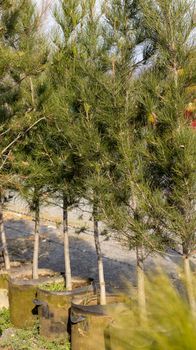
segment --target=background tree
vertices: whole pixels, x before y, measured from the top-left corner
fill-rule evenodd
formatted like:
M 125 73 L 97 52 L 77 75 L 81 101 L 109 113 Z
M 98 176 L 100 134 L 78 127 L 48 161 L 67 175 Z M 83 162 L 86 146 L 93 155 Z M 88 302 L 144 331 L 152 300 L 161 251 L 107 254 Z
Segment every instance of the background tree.
M 33 110 L 33 95 L 32 76 L 39 74 L 42 69 L 45 62 L 45 56 L 42 49 L 40 52 L 36 51 L 37 40 L 39 35 L 38 32 L 40 21 L 40 17 L 36 14 L 35 9 L 31 1 L 24 2 L 19 0 L 14 2 L 8 1 L 0 1 L 0 71 L 1 75 L 0 92 L 0 128 L 1 136 L 0 159 L 0 189 L 1 203 L 4 199 L 4 190 L 13 187 L 13 179 L 14 175 L 11 170 L 12 150 L 14 146 L 23 136 L 30 129 L 38 122 L 34 120 Z M 1 208 L 1 228 L 5 259 L 6 268 L 9 269 L 10 265 L 3 225 L 3 214 Z M 26 98 L 28 89 L 32 98 Z
M 2 140 L 0 153 L 1 157 L 1 187 L 6 189 L 10 186 L 16 186 L 16 181 L 13 167 L 14 153 L 16 144 L 23 142 L 25 137 L 31 130 L 35 126 L 46 117 L 40 116 L 39 111 L 37 114 L 36 107 L 34 81 L 38 78 L 44 69 L 47 58 L 47 53 L 46 46 L 39 30 L 41 21 L 40 17 L 36 11 L 35 7 L 31 1 L 21 1 L 19 0 L 15 2 L 7 1 L 1 2 L 0 7 L 1 15 L 0 19 L 1 23 L 0 43 L 1 51 L 0 63 L 2 76 L 0 87 L 0 94 L 1 106 L 0 110 L 1 126 L 1 136 Z
M 181 243 L 184 263 L 185 278 L 187 284 L 188 298 L 193 311 L 195 312 L 195 300 L 189 259 L 195 248 L 196 210 L 195 212 L 196 187 L 196 134 L 191 122 L 195 117 L 194 103 L 195 95 L 194 89 L 195 79 L 195 49 L 193 39 L 193 14 L 194 10 L 189 1 L 166 1 L 156 2 L 151 1 L 141 2 L 144 15 L 144 22 L 152 36 L 155 31 L 157 40 L 156 55 L 153 65 L 143 80 L 143 105 L 146 111 L 146 117 L 151 126 L 151 130 L 148 134 L 147 140 L 147 160 L 148 164 L 146 171 L 152 190 L 157 193 L 156 198 L 149 198 L 151 205 L 150 216 L 159 218 L 159 226 L 162 233 L 176 242 L 176 247 Z

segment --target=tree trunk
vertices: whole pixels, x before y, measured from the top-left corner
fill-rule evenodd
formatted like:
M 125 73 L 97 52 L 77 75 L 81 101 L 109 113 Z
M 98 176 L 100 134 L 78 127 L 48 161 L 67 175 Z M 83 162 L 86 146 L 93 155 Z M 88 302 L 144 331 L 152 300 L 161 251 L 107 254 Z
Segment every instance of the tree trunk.
M 101 251 L 100 238 L 99 233 L 98 222 L 96 218 L 97 213 L 97 209 L 95 205 L 94 206 L 93 214 L 94 226 L 94 237 L 96 250 L 98 262 L 98 273 L 99 277 L 100 293 L 100 305 L 106 305 L 106 294 L 105 283 L 104 272 L 102 255 Z
M 70 259 L 69 240 L 68 221 L 68 206 L 67 199 L 65 195 L 63 195 L 63 226 L 64 244 L 64 255 L 65 269 L 66 287 L 67 290 L 70 291 L 72 290 L 72 283 L 71 266 Z
M 189 303 L 192 312 L 196 317 L 196 300 L 194 292 L 194 288 L 193 284 L 191 268 L 190 267 L 190 262 L 188 254 L 183 254 L 184 266 L 185 281 L 186 285 L 188 299 Z
M 147 318 L 146 303 L 145 288 L 145 278 L 143 260 L 142 253 L 142 249 L 138 247 L 136 248 L 137 266 L 137 277 L 138 295 L 138 304 L 140 315 L 140 319 L 142 323 L 145 322 L 146 322 Z
M 31 95 L 33 110 L 35 107 L 35 96 L 33 82 L 31 76 L 30 78 L 30 83 Z
M 34 244 L 33 261 L 33 279 L 38 279 L 38 269 L 39 251 L 39 240 L 40 222 L 40 208 L 39 197 L 36 197 L 35 202 L 35 229 Z
M 3 199 L 1 193 L 0 195 L 0 232 L 2 245 L 3 251 L 3 255 L 4 259 L 5 267 L 6 270 L 10 270 L 10 262 L 8 250 L 6 237 L 4 228 L 3 211 Z

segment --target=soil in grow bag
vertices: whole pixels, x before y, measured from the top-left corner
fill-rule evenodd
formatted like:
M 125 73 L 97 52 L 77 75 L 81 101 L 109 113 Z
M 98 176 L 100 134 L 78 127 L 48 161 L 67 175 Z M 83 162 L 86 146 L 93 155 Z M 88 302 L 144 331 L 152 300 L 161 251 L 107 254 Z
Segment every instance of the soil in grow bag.
M 110 347 L 110 325 L 119 315 L 119 313 L 125 311 L 125 297 L 117 295 L 107 295 L 107 301 L 108 305 L 103 305 L 105 306 L 98 305 L 97 299 L 93 298 L 85 305 L 80 305 L 76 304 L 74 299 L 71 308 L 71 345 L 72 350 L 112 350 L 116 350 L 111 348 Z
M 10 318 L 13 325 L 18 328 L 27 328 L 32 327 L 35 323 L 38 316 L 38 312 L 37 308 L 33 302 L 37 295 L 37 290 L 42 284 L 49 283 L 54 283 L 55 281 L 59 282 L 63 281 L 63 277 L 58 274 L 57 273 L 55 277 L 55 272 L 50 270 L 40 269 L 39 272 L 40 278 L 36 280 L 30 279 L 30 274 L 22 275 L 20 279 L 19 276 L 9 279 L 9 294 L 10 314 Z
M 41 286 L 38 290 L 37 295 L 37 299 L 33 302 L 38 306 L 39 312 L 40 335 L 50 339 L 55 339 L 56 337 L 60 337 L 64 338 L 70 336 L 70 325 L 69 318 L 71 302 L 73 297 L 78 296 L 81 300 L 89 297 L 95 293 L 95 289 L 93 283 L 93 279 L 76 279 L 72 279 L 73 291 L 66 291 L 64 286 L 61 284 L 56 284 L 48 286 L 47 284 Z

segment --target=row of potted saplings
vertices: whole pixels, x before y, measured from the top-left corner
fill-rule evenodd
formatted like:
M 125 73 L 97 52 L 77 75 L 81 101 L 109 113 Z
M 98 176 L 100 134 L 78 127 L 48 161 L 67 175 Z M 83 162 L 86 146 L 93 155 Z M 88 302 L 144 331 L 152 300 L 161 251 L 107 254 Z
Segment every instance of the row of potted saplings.
M 3 216 L 3 202 L 1 199 L 0 223 L 2 246 L 2 251 L 4 259 L 5 269 L 0 271 L 0 307 L 10 307 L 10 315 L 12 324 L 18 328 L 26 328 L 33 327 L 39 318 L 39 326 L 40 334 L 48 339 L 65 338 L 65 335 L 71 339 L 72 350 L 105 349 L 106 340 L 112 318 L 111 317 L 117 307 L 122 304 L 122 296 L 112 295 L 106 295 L 103 265 L 100 242 L 99 229 L 95 207 L 93 211 L 94 237 L 98 263 L 99 283 L 99 290 L 97 291 L 93 280 L 89 278 L 84 279 L 80 278 L 72 278 L 71 273 L 69 250 L 68 209 L 66 198 L 63 199 L 63 224 L 64 242 L 65 274 L 60 274 L 47 269 L 38 269 L 39 242 L 40 222 L 40 207 L 38 198 L 35 208 L 34 254 L 33 255 L 33 266 L 32 271 L 22 267 L 14 268 L 10 262 L 4 227 Z
M 97 297 L 92 284 L 92 280 L 87 279 L 85 280 L 72 278 L 71 273 L 69 250 L 68 219 L 68 202 L 65 196 L 63 200 L 63 221 L 65 264 L 65 277 L 54 275 L 54 271 L 38 270 L 39 237 L 40 217 L 40 209 L 39 196 L 35 196 L 36 199 L 34 204 L 35 216 L 35 225 L 33 265 L 33 271 L 28 273 L 25 269 L 24 277 L 19 269 L 10 269 L 10 264 L 3 222 L 3 202 L 1 199 L 0 218 L 0 230 L 5 266 L 5 272 L 1 271 L 0 278 L 0 307 L 3 300 L 6 305 L 6 294 L 9 286 L 9 303 L 12 323 L 18 327 L 28 327 L 34 322 L 37 312 L 40 317 L 40 331 L 42 335 L 46 334 L 51 337 L 56 331 L 60 335 L 65 333 L 65 328 L 70 334 L 70 319 L 72 324 L 72 349 L 83 349 L 83 343 L 85 343 L 85 349 L 88 349 L 87 339 L 89 339 L 89 345 L 93 341 L 93 349 L 103 349 L 108 328 L 108 323 L 111 317 L 108 318 L 108 312 L 115 317 L 116 310 L 122 307 L 122 297 L 112 295 L 106 297 L 103 266 L 97 217 L 97 209 L 94 205 L 93 212 L 94 232 L 95 244 L 98 260 L 99 286 L 99 293 Z M 142 262 L 140 259 L 141 253 L 138 248 L 136 248 L 138 296 L 138 303 L 140 316 L 141 320 L 146 320 L 144 277 Z M 195 301 L 189 261 L 187 255 L 184 260 L 184 268 L 188 299 L 193 313 L 195 309 Z M 104 342 L 100 345 L 100 338 Z M 10 277 L 7 283 L 7 275 Z M 92 350 L 92 344 L 88 347 Z M 77 338 L 76 345 L 73 344 Z M 96 335 L 99 340 L 95 340 Z M 71 313 L 70 309 L 72 303 Z

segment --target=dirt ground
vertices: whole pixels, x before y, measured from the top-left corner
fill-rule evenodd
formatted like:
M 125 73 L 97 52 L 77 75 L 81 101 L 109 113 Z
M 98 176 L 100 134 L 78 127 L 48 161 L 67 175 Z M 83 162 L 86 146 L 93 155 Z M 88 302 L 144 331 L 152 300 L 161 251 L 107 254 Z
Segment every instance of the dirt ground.
M 70 232 L 70 247 L 72 272 L 73 276 L 92 277 L 97 281 L 98 280 L 97 269 L 97 263 L 92 230 L 92 224 L 90 210 L 84 202 L 80 207 L 69 212 Z M 27 204 L 19 198 L 15 198 L 7 206 L 4 213 L 5 219 L 5 228 L 8 241 L 8 245 L 12 260 L 32 261 L 33 237 L 34 222 L 28 211 Z M 108 290 L 114 290 L 124 288 L 128 281 L 135 284 L 135 252 L 121 245 L 110 234 L 109 238 L 102 234 L 101 242 L 104 264 L 105 276 Z M 63 242 L 63 238 L 60 225 L 62 214 L 62 209 L 55 206 L 51 205 L 41 209 L 41 236 L 39 262 L 39 268 L 51 268 L 57 271 L 64 271 Z M 173 278 L 178 278 L 179 266 L 181 262 L 180 254 L 171 251 L 165 256 L 156 255 L 146 258 L 145 267 L 148 270 L 154 269 L 158 265 Z M 196 257 L 193 257 L 192 261 L 194 270 L 196 266 Z M 99 229 L 104 230 L 104 225 L 101 225 Z

